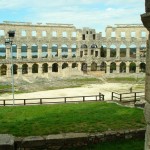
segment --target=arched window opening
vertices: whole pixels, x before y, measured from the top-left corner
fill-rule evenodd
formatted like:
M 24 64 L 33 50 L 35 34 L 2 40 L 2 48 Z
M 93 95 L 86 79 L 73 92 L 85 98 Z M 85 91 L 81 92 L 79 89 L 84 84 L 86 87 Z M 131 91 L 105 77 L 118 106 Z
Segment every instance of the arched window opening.
M 58 57 L 58 46 L 55 44 L 53 44 L 52 47 L 52 57 Z
M 132 58 L 136 58 L 136 44 L 135 46 L 134 44 L 130 46 L 130 57 Z
M 6 75 L 7 75 L 7 66 L 3 64 L 0 68 L 0 74 L 1 76 Z
M 115 45 L 111 45 L 110 50 L 110 57 L 116 57 L 116 46 Z
M 16 59 L 17 57 L 17 45 L 12 45 L 12 55 L 13 59 Z
M 86 63 L 82 63 L 81 68 L 81 69 L 83 72 L 87 72 L 87 64 Z
M 92 48 L 97 48 L 97 45 L 96 44 L 92 44 L 91 47 Z
M 78 64 L 77 63 L 73 63 L 72 66 L 72 68 L 74 68 L 78 67 Z
M 126 64 L 123 62 L 121 62 L 120 65 L 120 73 L 125 73 L 126 71 Z
M 125 45 L 121 45 L 120 48 L 120 57 L 126 57 L 126 46 Z
M 91 71 L 97 71 L 97 63 L 93 62 L 91 65 Z
M 145 74 L 146 70 L 146 64 L 145 63 L 141 63 L 140 66 L 140 72 L 144 72 Z
M 5 45 L 0 45 L 0 59 L 5 59 L 6 57 L 6 49 Z M 9 49 L 9 51 L 10 51 L 10 50 Z
M 42 72 L 44 73 L 48 73 L 48 65 L 49 64 L 45 63 L 42 65 Z
M 116 63 L 112 62 L 110 65 L 110 73 L 114 73 L 116 70 Z
M 52 72 L 58 72 L 58 64 L 56 63 L 55 62 L 52 66 Z
M 27 64 L 23 64 L 22 67 L 22 74 L 28 74 L 28 65 Z
M 104 71 L 106 74 L 106 66 L 107 66 L 105 62 L 102 62 L 100 66 L 100 71 Z
M 14 64 L 13 67 L 13 74 L 17 74 L 18 69 L 18 65 Z
M 33 44 L 31 48 L 32 54 L 32 58 L 38 58 L 38 46 L 34 44 L 34 46 Z
M 130 63 L 129 69 L 130 73 L 135 73 L 136 71 L 136 64 L 132 62 L 133 63 Z
M 32 73 L 38 73 L 38 64 L 33 64 L 32 67 Z
M 142 44 L 140 48 L 140 57 L 143 58 L 141 57 L 146 57 L 146 44 Z
M 76 57 L 76 53 L 77 47 L 74 43 L 72 46 L 72 57 Z
M 101 57 L 104 57 L 105 58 L 107 53 L 107 49 L 106 45 L 102 45 L 100 51 L 101 55 L 100 53 Z
M 21 50 L 21 58 L 27 58 L 27 45 L 23 44 L 22 43 Z
M 67 45 L 63 44 L 61 48 L 62 50 L 62 56 L 63 58 L 67 58 L 68 56 L 68 49 Z
M 67 68 L 68 66 L 68 64 L 67 63 L 63 63 L 62 68 L 63 69 Z
M 47 58 L 48 56 L 48 50 L 47 52 L 48 47 L 45 43 L 43 46 L 42 44 L 42 58 Z

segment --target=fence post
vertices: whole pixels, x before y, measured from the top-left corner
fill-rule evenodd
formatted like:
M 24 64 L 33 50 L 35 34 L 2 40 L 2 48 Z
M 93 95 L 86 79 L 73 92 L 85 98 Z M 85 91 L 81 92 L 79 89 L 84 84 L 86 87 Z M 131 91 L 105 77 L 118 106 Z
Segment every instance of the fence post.
M 101 93 L 99 93 L 99 99 L 101 102 Z
M 40 104 L 42 104 L 42 99 L 40 99 Z
M 3 103 L 4 105 L 5 107 L 5 99 Z
M 113 93 L 115 92 L 112 92 L 112 102 L 113 100 Z
M 66 104 L 66 97 L 64 97 L 64 101 Z
M 134 100 L 134 104 L 136 101 L 136 93 L 135 91 Z
M 24 105 L 26 105 L 26 100 L 24 98 Z
M 85 97 L 83 95 L 83 102 L 85 102 Z
M 120 94 L 120 103 L 122 100 L 122 94 Z

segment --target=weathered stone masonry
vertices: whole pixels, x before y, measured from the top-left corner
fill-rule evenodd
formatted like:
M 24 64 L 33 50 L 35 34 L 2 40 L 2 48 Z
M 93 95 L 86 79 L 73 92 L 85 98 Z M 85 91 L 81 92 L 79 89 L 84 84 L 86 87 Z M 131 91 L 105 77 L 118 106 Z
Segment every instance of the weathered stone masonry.
M 145 72 L 146 64 L 145 60 L 146 52 L 146 39 L 148 34 L 146 30 L 142 25 L 136 24 L 118 24 L 114 26 L 106 26 L 106 35 L 107 36 L 103 37 L 101 32 L 97 34 L 94 29 L 86 28 L 81 29 L 77 29 L 71 24 L 48 24 L 44 25 L 40 23 L 33 25 L 32 23 L 14 22 L 5 22 L 0 24 L 0 75 L 9 77 L 11 75 L 10 50 L 10 46 L 5 46 L 5 40 L 7 37 L 7 32 L 10 30 L 15 30 L 15 37 L 13 41 L 13 50 L 14 74 L 17 76 L 22 75 L 22 74 L 27 76 L 30 75 L 55 75 L 70 74 L 68 75 L 77 74 L 82 74 L 82 72 L 95 71 L 103 72 L 108 73 L 134 73 Z

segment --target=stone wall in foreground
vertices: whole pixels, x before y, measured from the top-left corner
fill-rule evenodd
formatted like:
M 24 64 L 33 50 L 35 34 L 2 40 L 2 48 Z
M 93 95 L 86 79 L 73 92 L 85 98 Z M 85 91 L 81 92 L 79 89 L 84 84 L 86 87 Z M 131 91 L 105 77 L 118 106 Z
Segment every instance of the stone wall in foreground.
M 107 141 L 115 141 L 129 139 L 144 139 L 145 133 L 145 129 L 138 129 L 136 130 L 131 130 L 112 132 L 114 131 L 108 131 L 101 133 L 66 133 L 54 135 L 42 136 L 33 136 L 22 138 L 14 137 L 11 135 L 0 135 L 0 142 L 2 138 L 3 144 L 1 141 L 0 144 L 0 150 L 5 150 L 3 149 L 10 150 L 54 150 L 63 149 L 65 150 L 69 148 L 75 147 L 75 148 L 79 147 L 83 147 L 88 145 L 101 143 Z

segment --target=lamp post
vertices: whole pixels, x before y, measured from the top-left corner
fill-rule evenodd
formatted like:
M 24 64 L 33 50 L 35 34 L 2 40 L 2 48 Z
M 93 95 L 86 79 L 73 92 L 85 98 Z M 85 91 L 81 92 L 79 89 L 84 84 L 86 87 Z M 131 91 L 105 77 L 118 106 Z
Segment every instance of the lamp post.
M 11 72 L 12 86 L 12 93 L 13 105 L 15 105 L 14 94 L 14 74 L 13 69 L 14 71 L 13 66 L 13 57 L 12 46 L 13 40 L 15 36 L 15 31 L 14 30 L 10 30 L 9 32 L 8 30 L 8 37 L 10 37 L 5 40 L 5 45 L 10 45 L 11 57 Z

